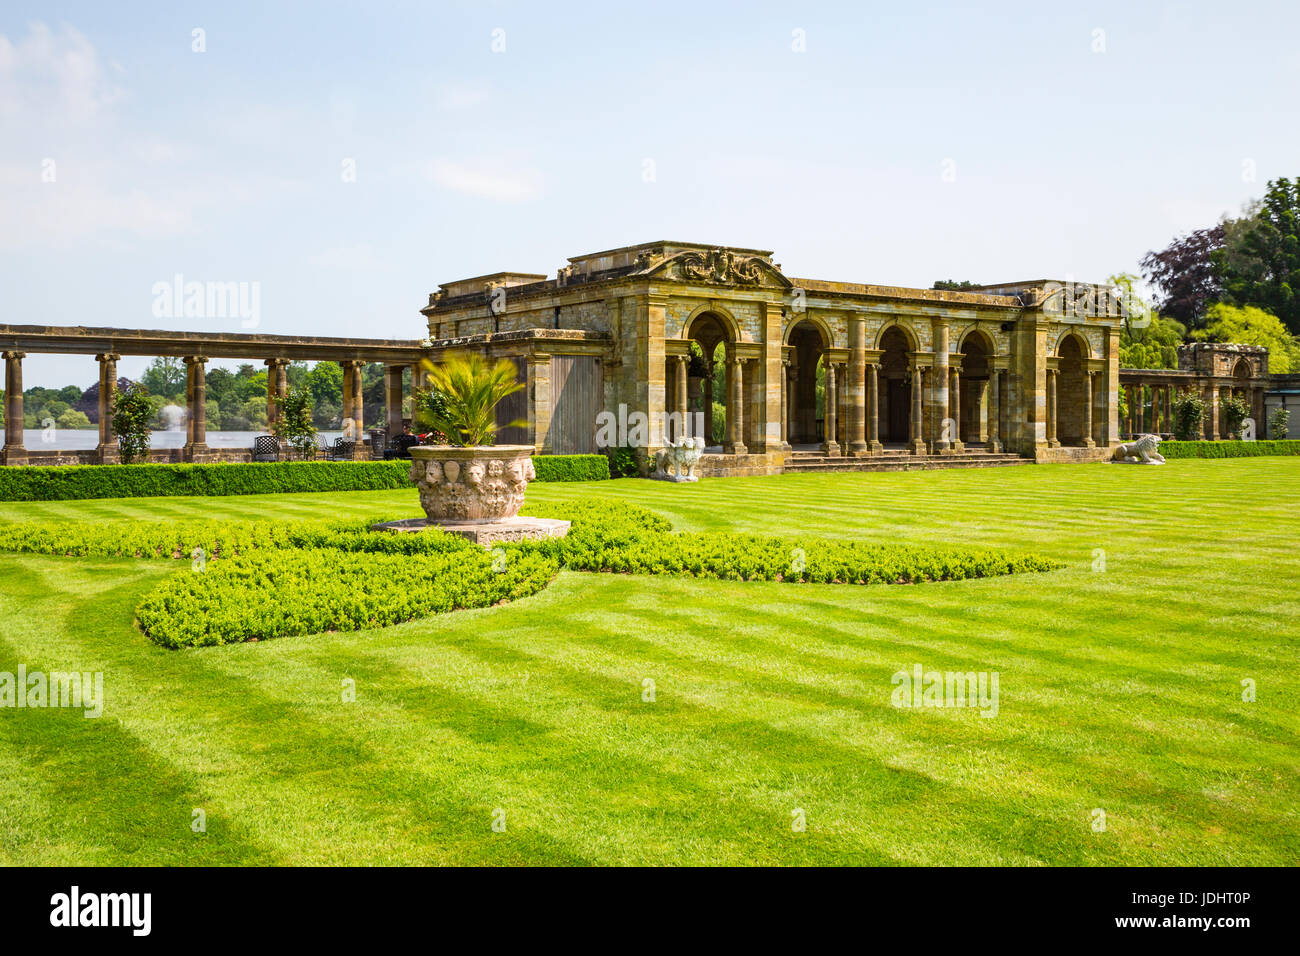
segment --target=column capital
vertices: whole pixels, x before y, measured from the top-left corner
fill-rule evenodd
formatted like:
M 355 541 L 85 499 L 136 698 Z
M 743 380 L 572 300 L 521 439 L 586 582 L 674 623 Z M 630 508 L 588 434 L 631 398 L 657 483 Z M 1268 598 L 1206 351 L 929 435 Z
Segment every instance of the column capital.
M 3 357 L 7 360 L 20 361 L 26 357 L 26 353 L 18 351 L 3 351 Z
M 277 357 L 264 360 L 264 364 L 270 368 L 282 367 L 291 364 L 290 360 L 286 358 Z
M 106 353 L 99 353 L 95 356 L 97 360 L 102 363 L 113 362 L 120 360 L 120 354 L 115 352 L 108 352 Z
M 185 356 L 183 360 L 186 365 L 201 365 L 205 364 L 210 360 L 205 356 L 193 355 L 191 356 Z

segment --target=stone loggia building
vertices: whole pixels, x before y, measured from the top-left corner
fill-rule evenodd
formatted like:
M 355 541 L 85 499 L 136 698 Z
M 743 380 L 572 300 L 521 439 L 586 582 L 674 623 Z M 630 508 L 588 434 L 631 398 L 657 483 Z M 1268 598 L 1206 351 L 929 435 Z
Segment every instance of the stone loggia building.
M 719 401 L 726 406 L 725 437 L 701 462 L 705 474 L 778 473 L 796 458 L 881 460 L 906 455 L 926 460 L 1002 452 L 1038 461 L 1091 460 L 1105 457 L 1120 438 L 1117 402 L 1122 305 L 1108 287 L 1039 280 L 980 287 L 969 291 L 938 291 L 787 277 L 768 251 L 673 242 L 653 242 L 570 258 L 554 277 L 506 271 L 447 283 L 429 297 L 427 348 L 434 357 L 465 348 L 515 360 L 526 389 L 501 410 L 502 422 L 526 416 L 529 426 L 504 437 L 556 453 L 597 452 L 598 423 L 643 416 L 648 424 L 641 447 L 653 451 L 691 429 L 692 413 Z M 711 395 L 710 361 L 725 361 L 725 395 Z M 818 416 L 818 379 L 827 398 Z M 693 341 L 704 356 L 691 361 Z

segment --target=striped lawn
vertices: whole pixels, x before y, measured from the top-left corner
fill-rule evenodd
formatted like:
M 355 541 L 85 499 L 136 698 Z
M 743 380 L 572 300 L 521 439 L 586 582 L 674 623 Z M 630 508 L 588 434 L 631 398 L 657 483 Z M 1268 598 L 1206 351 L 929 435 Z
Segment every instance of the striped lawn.
M 1300 680 L 1298 676 L 1300 460 L 1175 461 L 1163 467 L 1041 466 L 961 472 L 817 475 L 703 481 L 694 486 L 628 480 L 583 485 L 533 484 L 530 500 L 617 496 L 659 510 L 681 528 L 718 528 L 912 542 L 973 542 L 1035 549 L 1067 562 L 1065 571 L 970 582 L 874 588 L 733 583 L 565 573 L 540 596 L 379 631 L 177 652 L 155 648 L 132 627 L 133 606 L 172 565 L 0 555 L 0 669 L 103 671 L 108 704 L 98 721 L 71 711 L 0 709 L 0 862 L 25 864 L 348 863 L 514 863 L 1291 864 L 1300 863 Z M 0 504 L 0 520 L 410 516 L 419 512 L 414 491 Z M 998 671 L 1001 712 L 992 720 L 966 709 L 891 708 L 891 674 L 917 664 L 928 670 Z M 356 681 L 356 703 L 341 702 L 343 680 Z M 1259 699 L 1242 701 L 1242 679 L 1254 680 Z M 207 833 L 192 832 L 194 809 L 206 812 Z

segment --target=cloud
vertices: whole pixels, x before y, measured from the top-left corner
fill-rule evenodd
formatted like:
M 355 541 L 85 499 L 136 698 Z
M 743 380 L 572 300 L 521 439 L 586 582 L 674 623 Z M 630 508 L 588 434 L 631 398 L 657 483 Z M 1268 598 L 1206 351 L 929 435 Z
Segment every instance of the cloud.
M 390 271 L 394 268 L 391 263 L 378 258 L 370 245 L 364 243 L 329 248 L 305 258 L 310 265 L 333 271 L 364 272 Z
M 520 202 L 538 198 L 541 194 L 541 175 L 536 169 L 507 169 L 496 161 L 479 161 L 473 164 L 438 159 L 432 166 L 432 178 L 435 183 L 450 190 L 470 196 L 502 202 Z
M 0 34 L 0 117 L 11 117 L 26 114 L 52 114 L 65 121 L 85 122 L 98 116 L 122 96 L 122 92 L 106 75 L 105 66 L 89 39 L 70 26 L 63 26 L 56 35 L 45 23 L 30 23 L 28 35 L 15 43 L 6 36 Z

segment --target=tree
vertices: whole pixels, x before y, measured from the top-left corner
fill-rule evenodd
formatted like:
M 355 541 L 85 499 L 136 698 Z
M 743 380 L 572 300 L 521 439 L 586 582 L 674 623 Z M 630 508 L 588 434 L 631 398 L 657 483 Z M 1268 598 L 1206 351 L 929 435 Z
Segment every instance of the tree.
M 304 384 L 289 389 L 284 399 L 279 416 L 274 427 L 275 436 L 298 450 L 301 456 L 306 459 L 313 456 L 315 449 L 316 429 L 312 417 L 313 408 L 310 390 Z
M 1223 248 L 1225 241 L 1225 226 L 1221 223 L 1210 228 L 1198 230 L 1176 239 L 1163 250 L 1148 252 L 1139 263 L 1149 284 L 1160 290 L 1154 305 L 1158 312 L 1189 327 L 1197 327 L 1202 324 L 1206 308 L 1222 296 L 1222 289 L 1213 258 L 1215 252 Z
M 1281 178 L 1270 182 L 1256 214 L 1248 219 L 1240 234 L 1240 241 L 1231 256 L 1220 251 L 1215 260 L 1227 302 L 1238 306 L 1254 306 L 1278 316 L 1293 334 L 1300 333 L 1300 179 Z
M 937 280 L 932 287 L 935 290 L 962 291 L 978 288 L 980 284 L 967 280 Z
M 150 423 L 153 416 L 148 389 L 142 384 L 134 384 L 118 394 L 113 420 L 113 428 L 117 438 L 121 460 L 125 463 L 147 460 L 151 441 Z
M 87 416 L 82 412 L 75 410 L 69 408 L 56 418 L 56 424 L 59 429 L 88 429 L 92 427 L 92 424 Z
M 1300 368 L 1300 344 L 1277 317 L 1255 307 L 1237 307 L 1220 303 L 1212 306 L 1207 310 L 1207 323 L 1204 329 L 1193 333 L 1193 338 L 1203 341 L 1257 345 L 1266 347 L 1270 350 L 1269 363 L 1270 372 L 1284 374 Z
M 1173 369 L 1178 367 L 1177 348 L 1185 339 L 1186 329 L 1180 322 L 1160 316 L 1135 290 L 1140 277 L 1129 273 L 1120 273 L 1108 277 L 1108 283 L 1119 290 L 1125 304 L 1125 318 L 1120 341 L 1120 366 L 1126 368 Z
M 187 384 L 187 371 L 181 359 L 170 357 L 160 357 L 154 359 L 141 377 L 141 383 L 151 394 L 167 397 L 184 396 Z

